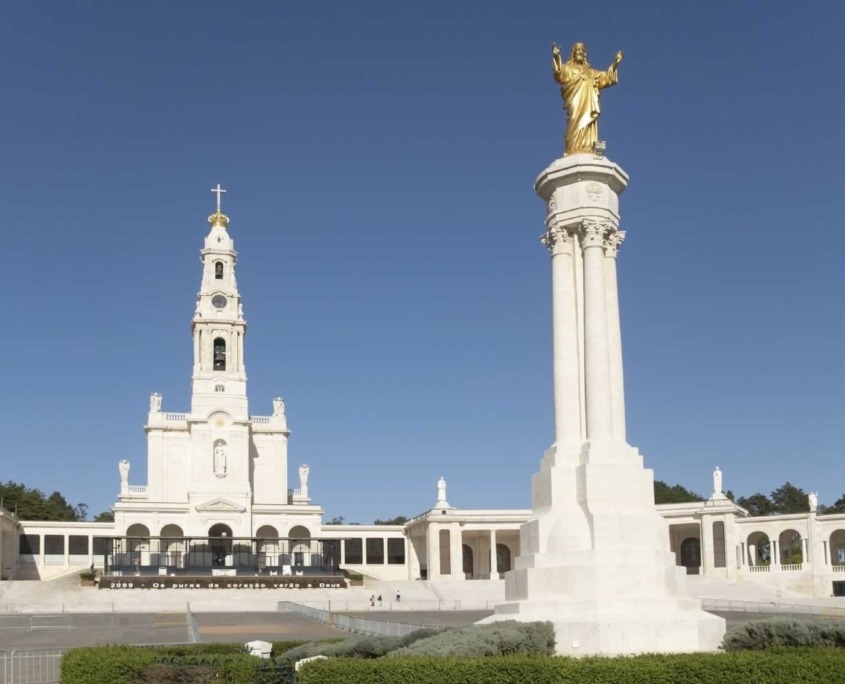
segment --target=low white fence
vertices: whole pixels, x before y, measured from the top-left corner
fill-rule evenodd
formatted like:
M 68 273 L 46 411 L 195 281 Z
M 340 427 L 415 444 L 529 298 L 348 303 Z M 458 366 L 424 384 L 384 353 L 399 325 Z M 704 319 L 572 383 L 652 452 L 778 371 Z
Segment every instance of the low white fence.
M 20 649 L 9 652 L 0 652 L 0 684 L 57 684 L 60 680 L 60 670 L 61 658 L 65 649 Z
M 323 609 L 306 606 L 295 602 L 281 601 L 278 605 L 278 610 L 293 613 L 314 621 L 335 626 L 342 629 L 363 634 L 381 636 L 403 636 L 419 629 L 424 628 L 443 629 L 443 625 L 434 625 L 422 623 L 415 624 L 356 617 L 333 613 Z
M 492 610 L 504 599 L 494 600 L 472 599 L 432 599 L 426 600 L 404 599 L 397 601 L 390 599 L 380 602 L 374 598 L 372 603 L 367 599 L 333 599 L 316 600 L 318 601 L 300 600 L 296 602 L 300 605 L 323 609 L 333 612 L 365 612 L 369 610 L 392 611 L 451 611 L 474 610 Z
M 739 612 L 770 613 L 795 617 L 834 618 L 845 619 L 845 607 L 798 604 L 778 602 L 758 602 L 735 600 L 711 599 L 702 599 L 702 608 L 707 611 L 728 612 Z

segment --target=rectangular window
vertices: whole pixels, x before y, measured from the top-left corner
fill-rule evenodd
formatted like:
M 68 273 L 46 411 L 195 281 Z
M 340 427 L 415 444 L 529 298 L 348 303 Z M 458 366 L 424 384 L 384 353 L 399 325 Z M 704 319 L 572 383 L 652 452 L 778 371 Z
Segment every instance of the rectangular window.
M 387 548 L 388 564 L 397 564 L 401 565 L 405 563 L 405 539 L 399 538 L 387 538 Z
M 367 557 L 366 562 L 368 564 L 384 564 L 384 540 L 381 538 L 368 538 L 366 541 L 366 553 Z
M 324 540 L 322 543 L 322 548 L 323 564 L 329 568 L 337 568 L 340 564 L 340 540 Z
M 102 556 L 111 552 L 111 538 L 105 537 L 93 537 L 93 554 L 96 556 Z
M 725 529 L 724 521 L 718 521 L 713 523 L 713 539 L 714 567 L 719 568 L 726 567 Z
M 64 549 L 65 539 L 63 535 L 45 535 L 44 547 L 45 551 L 45 555 L 64 555 Z
M 838 597 L 845 597 L 845 581 L 832 581 L 833 589 L 833 596 Z
M 363 546 L 361 538 L 353 538 L 351 539 L 346 539 L 343 541 L 345 548 L 345 562 L 348 564 L 363 564 Z
M 89 544 L 87 536 L 73 535 L 68 537 L 69 555 L 83 555 L 87 556 L 89 552 Z
M 40 535 L 22 534 L 19 539 L 19 553 L 23 555 L 40 555 Z

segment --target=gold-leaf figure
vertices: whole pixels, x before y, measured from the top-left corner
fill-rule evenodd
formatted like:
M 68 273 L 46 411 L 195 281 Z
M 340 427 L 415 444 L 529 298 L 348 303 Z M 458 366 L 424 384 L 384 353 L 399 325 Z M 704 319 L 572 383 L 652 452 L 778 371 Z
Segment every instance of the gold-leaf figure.
M 593 69 L 587 61 L 587 53 L 584 43 L 578 42 L 573 45 L 570 58 L 566 63 L 562 62 L 558 45 L 553 43 L 553 74 L 556 82 L 561 83 L 561 94 L 567 114 L 567 124 L 565 136 L 565 154 L 592 153 L 594 144 L 598 139 L 597 124 L 600 113 L 599 90 L 618 83 L 618 73 L 617 69 L 623 58 L 623 53 L 619 51 L 610 67 L 605 71 Z

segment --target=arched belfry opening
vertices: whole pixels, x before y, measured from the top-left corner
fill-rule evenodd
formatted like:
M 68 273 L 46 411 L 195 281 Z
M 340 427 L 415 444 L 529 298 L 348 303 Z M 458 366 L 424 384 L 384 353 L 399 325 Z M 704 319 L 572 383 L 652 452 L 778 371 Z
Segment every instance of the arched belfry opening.
M 226 371 L 226 341 L 222 338 L 219 337 L 214 339 L 213 346 L 213 366 L 214 370 Z
M 223 278 L 224 267 L 223 262 L 217 261 L 219 262 L 215 262 L 214 269 L 215 267 L 215 279 L 222 280 Z

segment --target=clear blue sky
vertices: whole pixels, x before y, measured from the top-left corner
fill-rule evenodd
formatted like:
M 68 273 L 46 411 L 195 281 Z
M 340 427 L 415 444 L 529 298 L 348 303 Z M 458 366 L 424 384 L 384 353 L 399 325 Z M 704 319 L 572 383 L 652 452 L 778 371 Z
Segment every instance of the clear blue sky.
M 327 512 L 354 521 L 420 513 L 435 502 L 437 477 L 447 477 L 450 503 L 462 507 L 529 507 L 530 479 L 552 437 L 549 255 L 539 243 L 545 209 L 531 189 L 535 176 L 561 153 L 564 117 L 550 71 L 550 42 L 586 41 L 591 63 L 604 69 L 622 48 L 621 84 L 604 92 L 600 132 L 610 156 L 632 176 L 620 210 L 628 236 L 619 260 L 629 437 L 659 478 L 707 494 L 717 463 L 734 493 L 769 492 L 788 480 L 831 503 L 843 493 L 843 255 L 843 4 L 754 2 L 688 3 L 439 2 L 409 3 L 56 2 L 6 2 L 0 23 L 2 62 L 0 189 L 5 253 L 0 475 L 105 511 L 117 496 L 119 458 L 131 459 L 133 484 L 145 483 L 145 422 L 149 392 L 162 392 L 166 411 L 188 410 L 192 351 L 189 324 L 200 279 L 198 256 L 219 181 L 239 256 L 238 278 L 249 328 L 246 347 L 251 413 L 266 416 L 277 393 L 288 401 L 291 479 L 299 463 L 310 463 L 312 496 Z

